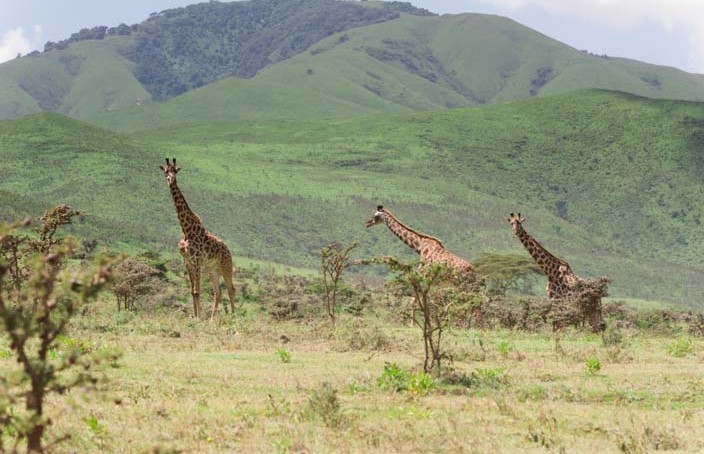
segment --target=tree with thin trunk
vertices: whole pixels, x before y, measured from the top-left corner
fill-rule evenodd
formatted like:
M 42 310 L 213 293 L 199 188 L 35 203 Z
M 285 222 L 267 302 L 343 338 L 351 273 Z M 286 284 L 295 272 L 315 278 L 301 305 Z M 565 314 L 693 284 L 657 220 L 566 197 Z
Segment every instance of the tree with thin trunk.
M 327 313 L 333 325 L 335 325 L 336 319 L 335 308 L 338 291 L 338 286 L 345 270 L 352 264 L 351 257 L 352 252 L 359 244 L 355 242 L 345 247 L 337 241 L 324 246 L 321 252 L 321 271 L 326 304 Z
M 455 314 L 469 312 L 465 310 L 457 310 L 461 307 L 474 307 L 482 297 L 480 293 L 482 282 L 474 279 L 461 271 L 443 264 L 428 264 L 405 263 L 390 257 L 382 257 L 360 262 L 364 264 L 384 264 L 394 273 L 393 282 L 403 294 L 410 294 L 413 298 L 411 311 L 407 314 L 414 325 L 421 329 L 424 345 L 424 373 L 436 372 L 441 373 L 443 360 L 449 357 L 442 347 L 443 335 L 450 326 Z

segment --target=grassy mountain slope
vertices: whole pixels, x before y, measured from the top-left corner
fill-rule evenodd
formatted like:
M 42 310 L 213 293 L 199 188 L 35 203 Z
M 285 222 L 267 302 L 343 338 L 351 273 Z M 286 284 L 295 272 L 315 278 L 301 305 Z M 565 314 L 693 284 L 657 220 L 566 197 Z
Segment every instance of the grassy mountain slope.
M 404 16 L 397 20 L 346 31 L 321 41 L 305 52 L 267 68 L 252 79 L 227 79 L 191 92 L 162 104 L 153 104 L 101 115 L 91 120 L 102 126 L 125 131 L 201 121 L 234 121 L 285 118 L 301 118 L 421 110 L 436 110 L 501 102 L 592 87 L 614 89 L 654 98 L 680 98 L 704 100 L 704 76 L 688 74 L 678 70 L 622 59 L 598 57 L 575 50 L 506 18 L 476 14 L 433 17 Z
M 3 158 L 0 167 L 0 191 L 4 196 L 0 205 L 4 217 L 36 215 L 58 203 L 66 203 L 89 214 L 77 227 L 81 234 L 123 247 L 135 244 L 144 247 L 159 239 L 159 226 L 130 215 L 129 206 L 142 206 L 143 194 L 152 192 L 157 186 L 157 181 L 150 180 L 150 170 L 156 168 L 153 159 L 144 152 L 143 146 L 123 136 L 54 113 L 41 113 L 17 120 L 0 122 L 0 154 Z
M 523 251 L 504 219 L 510 211 L 521 211 L 529 218 L 524 227 L 552 251 L 570 261 L 578 275 L 611 275 L 612 294 L 701 305 L 704 243 L 701 236 L 704 201 L 701 148 L 704 143 L 704 104 L 644 99 L 618 93 L 586 91 L 475 109 L 336 119 L 202 124 L 141 133 L 128 138 L 60 117 L 47 115 L 0 123 L 0 152 L 6 157 L 0 165 L 0 189 L 54 203 L 64 200 L 106 222 L 91 233 L 130 245 L 174 252 L 179 230 L 163 177 L 157 167 L 164 156 L 177 157 L 183 169 L 178 180 L 192 208 L 203 217 L 207 227 L 227 240 L 237 254 L 300 266 L 315 266 L 320 246 L 332 240 L 361 241 L 361 255 L 393 254 L 409 257 L 409 250 L 381 227 L 367 231 L 361 226 L 378 203 L 383 203 L 409 225 L 442 238 L 450 249 L 470 259 L 485 251 Z
M 704 100 L 704 76 L 624 59 L 595 56 L 574 49 L 508 19 L 497 16 L 474 14 L 434 16 L 403 3 L 366 4 L 323 0 L 258 0 L 249 2 L 205 3 L 165 11 L 131 27 L 124 26 L 98 40 L 85 37 L 102 36 L 98 30 L 87 30 L 51 51 L 0 64 L 0 118 L 12 118 L 43 110 L 56 111 L 106 127 L 126 131 L 200 121 L 236 121 L 253 119 L 306 118 L 432 110 L 497 103 L 588 88 L 617 90 L 655 98 Z M 149 102 L 187 92 L 164 103 Z
M 131 37 L 120 36 L 107 38 L 100 41 L 84 41 L 76 43 L 64 50 L 50 52 L 35 56 L 27 56 L 0 65 L 0 91 L 2 98 L 0 105 L 0 118 L 11 118 L 44 111 L 53 111 L 80 118 L 89 117 L 108 110 L 122 109 L 135 105 L 138 99 L 147 100 L 151 97 L 133 75 L 134 64 L 125 58 L 122 53 L 133 44 Z

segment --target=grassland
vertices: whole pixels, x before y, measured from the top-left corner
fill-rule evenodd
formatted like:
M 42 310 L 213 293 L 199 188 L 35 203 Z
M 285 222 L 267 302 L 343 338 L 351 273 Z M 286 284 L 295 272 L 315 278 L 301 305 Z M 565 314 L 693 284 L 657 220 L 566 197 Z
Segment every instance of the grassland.
M 342 316 L 335 330 L 322 318 L 298 322 L 272 322 L 256 304 L 246 303 L 234 319 L 225 316 L 215 323 L 199 322 L 173 311 L 151 314 L 114 311 L 114 302 L 105 299 L 76 319 L 69 338 L 88 349 L 119 348 L 125 353 L 121 361 L 105 370 L 105 379 L 98 394 L 88 394 L 80 390 L 52 398 L 46 410 L 53 421 L 52 434 L 71 433 L 71 439 L 54 449 L 58 452 L 432 452 L 633 452 L 697 452 L 703 449 L 704 344 L 701 339 L 637 329 L 622 329 L 619 344 L 606 345 L 600 337 L 571 330 L 557 337 L 549 332 L 454 330 L 446 340 L 456 376 L 473 377 L 462 385 L 438 381 L 428 392 L 392 392 L 376 386 L 386 363 L 395 363 L 405 370 L 416 371 L 421 367 L 422 343 L 417 332 L 378 307 L 362 317 Z M 315 392 L 324 389 L 324 382 L 337 392 L 338 407 L 310 404 Z M 4 345 L 0 345 L 0 365 L 6 372 L 16 367 Z M 672 347 L 680 339 L 688 345 L 683 354 Z M 588 368 L 597 359 L 600 369 Z
M 613 296 L 669 301 L 700 308 L 703 291 L 699 280 L 704 243 L 700 234 L 704 196 L 699 182 L 704 108 L 698 103 L 648 100 L 618 93 L 588 91 L 485 108 L 390 116 L 368 116 L 344 119 L 200 124 L 123 136 L 50 114 L 0 124 L 0 190 L 49 205 L 63 201 L 88 212 L 95 221 L 77 228 L 101 241 L 134 251 L 147 248 L 163 253 L 174 250 L 179 231 L 159 166 L 165 156 L 176 157 L 183 168 L 178 181 L 193 209 L 204 218 L 206 226 L 227 240 L 237 255 L 299 267 L 316 267 L 319 249 L 329 241 L 360 241 L 362 256 L 409 253 L 384 230 L 364 230 L 361 225 L 378 203 L 384 204 L 409 225 L 442 238 L 450 249 L 470 259 L 484 252 L 523 252 L 504 220 L 509 212 L 519 210 L 529 218 L 525 228 L 554 252 L 568 259 L 577 273 L 584 276 L 610 275 Z M 2 204 L 17 207 L 8 197 Z
M 14 118 L 43 111 L 51 111 L 82 118 L 93 116 L 101 112 L 130 107 L 136 104 L 137 100 L 145 101 L 151 97 L 133 74 L 134 64 L 124 56 L 125 50 L 134 44 L 130 36 L 115 36 L 99 41 L 86 41 L 75 43 L 65 50 L 24 57 L 10 61 L 2 65 L 0 71 L 0 91 L 2 98 L 0 105 L 0 118 Z

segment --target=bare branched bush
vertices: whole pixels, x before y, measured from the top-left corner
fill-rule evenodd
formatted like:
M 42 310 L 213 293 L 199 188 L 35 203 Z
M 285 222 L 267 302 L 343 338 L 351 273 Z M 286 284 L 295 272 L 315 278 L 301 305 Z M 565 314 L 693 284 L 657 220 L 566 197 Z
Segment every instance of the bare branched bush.
M 334 242 L 323 247 L 320 254 L 321 258 L 321 269 L 323 286 L 325 293 L 325 298 L 327 314 L 334 326 L 336 319 L 335 309 L 339 283 L 345 270 L 352 264 L 351 257 L 352 252 L 359 244 L 355 242 L 345 247 L 338 242 Z

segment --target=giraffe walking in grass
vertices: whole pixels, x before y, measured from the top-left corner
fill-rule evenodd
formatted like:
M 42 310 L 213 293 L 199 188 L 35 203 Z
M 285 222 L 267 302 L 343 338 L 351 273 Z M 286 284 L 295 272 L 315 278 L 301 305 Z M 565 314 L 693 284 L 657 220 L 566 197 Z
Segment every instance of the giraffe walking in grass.
M 201 271 L 207 272 L 213 289 L 215 302 L 212 309 L 211 318 L 217 313 L 221 297 L 221 292 L 219 282 L 221 275 L 227 287 L 232 313 L 235 309 L 235 291 L 233 283 L 233 275 L 234 271 L 231 252 L 222 240 L 208 231 L 204 226 L 199 216 L 191 210 L 177 184 L 176 175 L 180 170 L 176 165 L 176 158 L 171 163 L 167 157 L 165 165 L 159 166 L 163 171 L 167 181 L 184 237 L 179 241 L 179 250 L 183 258 L 189 276 L 190 288 L 193 300 L 194 314 L 197 319 L 201 316 L 200 292 Z

